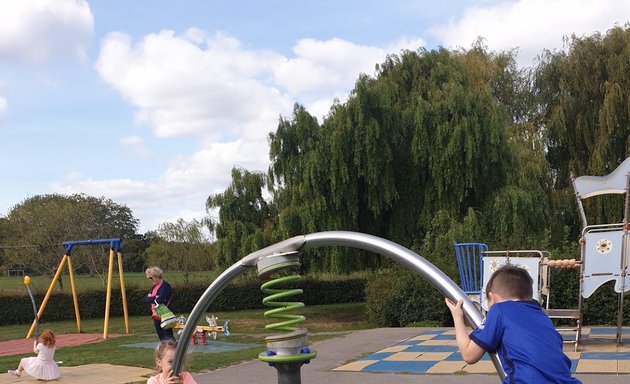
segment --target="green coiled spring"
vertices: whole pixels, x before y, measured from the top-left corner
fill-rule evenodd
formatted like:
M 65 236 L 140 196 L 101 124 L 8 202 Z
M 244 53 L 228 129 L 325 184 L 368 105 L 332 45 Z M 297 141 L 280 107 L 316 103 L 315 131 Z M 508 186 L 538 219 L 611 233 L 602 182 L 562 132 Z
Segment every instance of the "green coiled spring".
M 305 307 L 303 302 L 297 302 L 277 301 L 289 297 L 299 295 L 303 293 L 303 289 L 286 289 L 270 288 L 277 285 L 302 279 L 300 275 L 292 275 L 272 279 L 262 284 L 260 289 L 266 296 L 263 300 L 263 305 L 274 308 L 263 313 L 265 317 L 283 320 L 278 322 L 269 324 L 265 326 L 266 330 L 290 332 L 294 331 L 298 329 L 295 325 L 305 321 L 305 317 L 300 315 L 284 313 Z

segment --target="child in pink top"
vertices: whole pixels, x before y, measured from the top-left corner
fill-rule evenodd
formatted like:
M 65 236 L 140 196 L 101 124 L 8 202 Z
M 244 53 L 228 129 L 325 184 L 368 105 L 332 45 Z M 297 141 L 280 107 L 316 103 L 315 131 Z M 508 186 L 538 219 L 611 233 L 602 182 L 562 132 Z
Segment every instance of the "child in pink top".
M 156 375 L 149 378 L 146 384 L 197 384 L 190 373 L 186 372 L 182 372 L 177 376 L 173 374 L 172 367 L 177 345 L 176 340 L 168 339 L 160 342 L 156 348 L 155 352 L 156 358 L 155 360 L 156 364 Z
M 18 366 L 17 370 L 9 370 L 8 373 L 15 376 L 21 376 L 22 372 L 24 372 L 40 380 L 46 381 L 59 379 L 61 375 L 59 368 L 54 360 L 55 348 L 55 337 L 52 331 L 46 329 L 40 335 L 41 343 L 34 342 L 34 352 L 38 355 L 35 357 L 22 358 Z

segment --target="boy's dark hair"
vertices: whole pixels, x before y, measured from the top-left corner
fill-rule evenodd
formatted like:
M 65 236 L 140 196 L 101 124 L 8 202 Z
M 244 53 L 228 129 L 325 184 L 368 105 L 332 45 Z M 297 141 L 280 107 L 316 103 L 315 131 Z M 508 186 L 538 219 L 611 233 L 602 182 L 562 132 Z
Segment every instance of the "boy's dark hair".
M 532 287 L 533 281 L 530 275 L 525 269 L 508 264 L 506 264 L 495 271 L 491 276 L 486 286 L 486 295 L 489 295 L 490 292 L 495 293 L 507 299 L 526 300 L 531 300 L 533 296 L 533 292 Z

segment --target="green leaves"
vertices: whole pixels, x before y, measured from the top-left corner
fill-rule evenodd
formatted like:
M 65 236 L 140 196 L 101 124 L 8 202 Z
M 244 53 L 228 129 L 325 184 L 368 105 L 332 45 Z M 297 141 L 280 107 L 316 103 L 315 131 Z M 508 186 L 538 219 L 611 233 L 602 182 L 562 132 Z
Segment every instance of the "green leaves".
M 5 250 L 6 257 L 13 265 L 26 267 L 37 273 L 50 273 L 55 271 L 65 251 L 62 241 L 133 237 L 139 221 L 134 218 L 130 209 L 103 197 L 98 198 L 81 194 L 70 195 L 50 194 L 31 197 L 13 207 L 8 214 L 4 223 L 8 234 L 3 240 L 6 244 L 25 247 Z M 78 247 L 73 250 L 73 266 L 88 272 L 102 274 L 106 269 L 108 248 L 96 246 L 97 247 Z

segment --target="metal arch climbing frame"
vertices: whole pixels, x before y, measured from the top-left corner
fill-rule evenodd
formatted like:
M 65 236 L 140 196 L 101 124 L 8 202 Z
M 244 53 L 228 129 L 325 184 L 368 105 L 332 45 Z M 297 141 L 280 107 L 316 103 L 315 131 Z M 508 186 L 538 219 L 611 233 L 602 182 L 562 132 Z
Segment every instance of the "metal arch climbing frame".
M 331 231 L 299 236 L 291 238 L 254 252 L 248 255 L 228 268 L 211 283 L 199 299 L 191 312 L 180 339 L 189 340 L 195 328 L 195 324 L 199 321 L 209 306 L 230 281 L 242 274 L 249 268 L 256 267 L 257 261 L 262 257 L 280 253 L 300 251 L 310 248 L 329 246 L 344 246 L 367 250 L 388 257 L 397 261 L 416 272 L 442 293 L 447 298 L 453 301 L 463 300 L 463 307 L 464 313 L 472 326 L 478 327 L 483 320 L 481 314 L 463 291 L 445 274 L 421 256 L 398 244 L 378 237 L 362 233 L 343 231 Z M 188 343 L 178 343 L 173 364 L 173 370 L 176 375 L 180 373 L 184 356 L 188 347 Z M 506 376 L 496 353 L 491 353 L 490 357 L 501 380 Z

